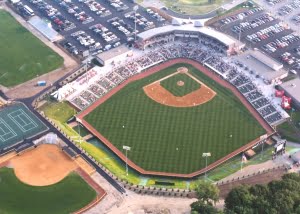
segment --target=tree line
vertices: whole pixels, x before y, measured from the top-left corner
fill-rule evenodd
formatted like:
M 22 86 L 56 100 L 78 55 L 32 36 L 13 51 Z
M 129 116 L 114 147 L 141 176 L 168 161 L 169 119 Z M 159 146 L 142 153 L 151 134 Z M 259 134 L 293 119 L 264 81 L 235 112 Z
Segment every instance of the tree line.
M 231 190 L 225 199 L 224 211 L 217 210 L 214 206 L 219 199 L 219 191 L 218 187 L 211 183 L 203 181 L 199 181 L 196 192 L 198 200 L 191 204 L 191 213 L 194 214 L 300 214 L 300 175 L 296 173 L 290 173 L 284 175 L 280 181 L 273 181 L 265 185 L 261 185 L 259 184 L 251 186 L 247 185 L 241 185 Z

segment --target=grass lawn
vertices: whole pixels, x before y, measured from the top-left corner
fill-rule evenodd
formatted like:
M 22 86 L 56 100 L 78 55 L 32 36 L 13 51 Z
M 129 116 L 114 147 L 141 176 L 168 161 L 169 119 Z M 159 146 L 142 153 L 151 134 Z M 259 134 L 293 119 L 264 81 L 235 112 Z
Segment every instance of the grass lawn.
M 6 11 L 0 10 L 0 58 L 0 84 L 7 87 L 14 86 L 56 69 L 63 65 L 63 58 L 48 47 L 21 25 Z
M 194 15 L 204 14 L 212 11 L 218 8 L 222 5 L 231 1 L 227 0 L 215 0 L 210 3 L 209 0 L 162 0 L 162 1 L 166 6 L 167 7 L 176 12 Z
M 204 152 L 212 152 L 212 157 L 208 159 L 208 163 L 212 163 L 265 133 L 265 131 L 238 99 L 228 90 L 218 84 L 190 65 L 188 64 L 178 64 L 161 71 L 141 80 L 131 83 L 118 92 L 88 115 L 84 119 L 91 124 L 105 137 L 116 146 L 123 153 L 122 146 L 125 145 L 132 147 L 128 155 L 129 158 L 143 168 L 148 170 L 183 173 L 190 173 L 205 167 L 205 160 L 200 156 Z M 172 73 L 178 68 L 183 66 L 187 67 L 192 75 L 214 90 L 217 94 L 214 99 L 207 103 L 199 106 L 186 108 L 177 108 L 165 106 L 158 103 L 147 97 L 142 88 L 148 84 Z
M 68 102 L 51 102 L 51 101 L 46 104 L 39 109 L 44 112 L 46 116 L 54 120 L 56 120 L 62 123 L 66 123 L 76 112 L 74 108 L 69 105 Z
M 54 213 L 59 214 L 68 214 L 78 210 L 86 205 L 96 197 L 96 192 L 77 174 L 73 173 L 57 184 L 43 187 L 36 187 L 27 185 L 19 181 L 14 174 L 13 169 L 5 168 L 0 168 L 0 175 L 1 180 L 0 185 L 0 213 L 9 214 L 31 214 L 35 213 L 52 214 Z
M 200 88 L 200 84 L 186 74 L 178 73 L 180 74 L 177 74 L 160 82 L 160 85 L 164 87 L 167 90 L 175 96 L 180 97 L 181 97 L 190 93 Z M 177 85 L 179 81 L 181 81 L 185 84 L 181 86 Z
M 278 127 L 277 125 L 277 130 L 283 138 L 287 139 L 289 141 L 296 142 L 300 142 L 300 111 L 296 111 L 294 112 L 290 111 L 288 112 L 291 117 L 292 120 L 290 121 L 285 121 L 287 122 L 280 124 Z

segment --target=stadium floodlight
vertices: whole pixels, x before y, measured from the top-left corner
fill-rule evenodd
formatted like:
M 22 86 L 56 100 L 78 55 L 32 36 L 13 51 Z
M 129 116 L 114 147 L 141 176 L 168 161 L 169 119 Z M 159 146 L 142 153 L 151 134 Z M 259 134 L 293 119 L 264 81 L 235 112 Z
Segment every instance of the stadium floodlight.
M 207 158 L 211 156 L 211 154 L 209 151 L 208 153 L 204 153 L 203 152 L 202 157 L 205 157 L 206 161 L 206 165 L 205 170 L 206 168 L 205 173 L 205 180 L 207 180 Z
M 138 9 L 138 5 L 135 5 L 133 8 L 133 9 L 135 13 L 135 19 L 134 20 L 135 24 L 134 33 L 135 37 L 134 38 L 134 43 L 136 40 L 136 21 L 137 23 L 136 18 L 136 12 Z
M 123 149 L 125 150 L 126 154 L 126 176 L 128 176 L 128 165 L 127 161 L 128 161 L 127 155 L 127 151 L 130 151 L 131 149 L 131 147 L 123 145 Z
M 238 17 L 240 21 L 239 26 L 239 40 L 238 49 L 240 52 L 240 46 L 241 32 L 241 23 L 244 18 L 245 17 L 240 14 L 238 16 Z

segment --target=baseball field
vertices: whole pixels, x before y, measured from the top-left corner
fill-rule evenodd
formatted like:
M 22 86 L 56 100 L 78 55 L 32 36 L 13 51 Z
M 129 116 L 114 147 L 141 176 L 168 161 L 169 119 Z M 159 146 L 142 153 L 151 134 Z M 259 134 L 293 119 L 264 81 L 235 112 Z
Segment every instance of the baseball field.
M 222 86 L 191 65 L 181 63 L 169 67 L 144 78 L 129 83 L 91 111 L 83 119 L 121 152 L 125 153 L 122 149 L 123 145 L 132 147 L 128 154 L 128 158 L 144 170 L 175 173 L 190 173 L 205 167 L 205 159 L 201 157 L 203 152 L 211 152 L 212 156 L 208 160 L 208 164 L 212 163 L 262 135 L 266 133 L 264 129 L 237 97 L 228 89 Z M 151 87 L 158 82 L 162 83 L 158 93 L 165 89 L 179 102 L 191 94 L 206 87 L 205 93 L 210 93 L 209 100 L 207 94 L 197 95 L 208 100 L 197 103 L 192 106 L 182 107 L 169 106 L 148 96 L 145 92 L 145 87 Z M 173 75 L 181 66 L 188 69 L 187 76 L 182 78 Z M 174 96 L 175 92 L 183 96 Z M 169 74 L 173 77 L 165 79 Z
M 14 86 L 32 79 L 43 74 L 47 73 L 60 67 L 63 65 L 63 58 L 48 47 L 21 25 L 7 12 L 3 10 L 0 10 L 0 58 L 0 84 L 7 87 Z
M 0 213 L 19 214 L 19 213 L 26 214 L 40 213 L 47 214 L 51 214 L 55 213 L 66 214 L 71 213 L 80 209 L 92 201 L 96 196 L 96 192 L 78 175 L 74 173 L 70 174 L 60 182 L 56 184 L 42 187 L 32 186 L 23 183 L 14 175 L 13 169 L 5 168 L 0 168 L 0 175 L 1 180 L 0 185 Z

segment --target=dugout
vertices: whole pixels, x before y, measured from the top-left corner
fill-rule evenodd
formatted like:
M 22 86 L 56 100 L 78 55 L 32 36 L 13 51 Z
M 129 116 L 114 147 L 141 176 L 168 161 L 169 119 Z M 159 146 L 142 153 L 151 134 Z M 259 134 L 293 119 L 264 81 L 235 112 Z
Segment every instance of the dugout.
M 77 153 L 71 148 L 67 146 L 63 146 L 65 147 L 62 147 L 62 151 L 66 154 L 73 160 L 78 156 L 78 153 Z

